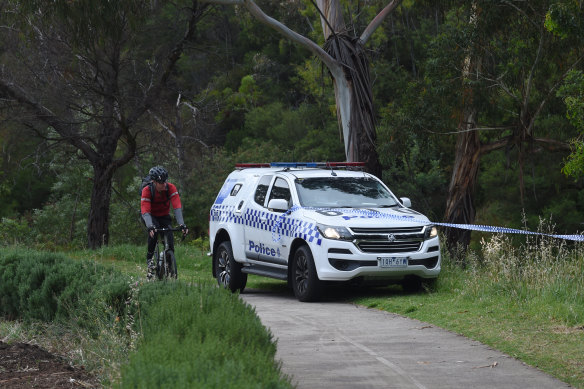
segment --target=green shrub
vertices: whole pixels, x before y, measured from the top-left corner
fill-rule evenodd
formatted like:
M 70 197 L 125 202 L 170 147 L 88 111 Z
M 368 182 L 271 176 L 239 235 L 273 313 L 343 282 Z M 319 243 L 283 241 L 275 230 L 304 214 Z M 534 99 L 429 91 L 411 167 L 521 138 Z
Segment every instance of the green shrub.
M 185 388 L 291 388 L 289 381 L 281 376 L 279 367 L 274 361 L 276 348 L 271 335 L 260 322 L 253 309 L 239 300 L 237 296 L 215 287 L 204 284 L 190 285 L 179 282 L 159 282 L 143 284 L 139 297 L 143 338 L 135 352 L 130 356 L 128 364 L 122 368 L 122 380 L 120 387 L 158 388 L 162 387 Z
M 98 256 L 107 261 L 120 255 L 135 264 L 135 246 L 122 246 L 95 252 L 95 260 L 75 260 L 62 254 L 41 252 L 15 247 L 0 251 L 0 317 L 20 320 L 33 326 L 37 323 L 52 328 L 77 340 L 86 347 L 90 347 L 98 361 L 83 361 L 85 365 L 100 369 L 108 385 L 115 383 L 121 387 L 226 388 L 291 388 L 289 380 L 281 374 L 279 365 L 274 362 L 276 349 L 270 333 L 261 323 L 251 307 L 241 302 L 237 296 L 204 282 L 137 282 L 116 268 L 98 263 Z M 182 250 L 201 250 L 189 246 Z M 122 370 L 117 368 L 124 363 Z M 84 258 L 93 256 L 79 255 Z
M 65 321 L 74 318 L 77 323 L 90 329 L 92 325 L 86 313 L 97 308 L 108 311 L 110 315 L 123 316 L 130 290 L 129 277 L 117 273 L 111 268 L 89 261 L 76 261 L 61 254 L 33 251 L 22 248 L 13 248 L 0 251 L 0 316 L 9 319 L 52 321 Z

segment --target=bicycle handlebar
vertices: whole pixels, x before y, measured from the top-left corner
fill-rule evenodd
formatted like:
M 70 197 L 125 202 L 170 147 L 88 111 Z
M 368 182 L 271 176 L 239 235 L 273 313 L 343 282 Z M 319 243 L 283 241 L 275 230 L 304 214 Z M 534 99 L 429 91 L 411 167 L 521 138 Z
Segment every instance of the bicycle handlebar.
M 174 232 L 183 231 L 183 229 L 181 228 L 168 228 L 162 227 L 164 228 L 155 228 L 155 231 L 158 232 L 170 232 L 170 231 Z M 185 240 L 186 234 L 183 233 L 181 241 Z
M 164 232 L 173 231 L 175 232 L 182 231 L 182 228 L 155 228 L 156 231 Z

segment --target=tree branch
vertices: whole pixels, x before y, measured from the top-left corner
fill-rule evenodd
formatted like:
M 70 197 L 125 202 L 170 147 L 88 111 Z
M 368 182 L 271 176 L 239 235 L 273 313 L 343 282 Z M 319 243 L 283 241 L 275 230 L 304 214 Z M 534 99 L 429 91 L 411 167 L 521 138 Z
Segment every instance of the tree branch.
M 315 55 L 333 72 L 337 67 L 340 71 L 340 65 L 316 43 L 292 30 L 280 22 L 265 14 L 261 8 L 252 0 L 201 0 L 209 3 L 224 4 L 241 5 L 245 6 L 252 15 L 261 22 L 272 28 L 291 40 L 299 44 L 307 49 Z
M 17 101 L 37 119 L 52 127 L 62 137 L 68 142 L 78 148 L 91 161 L 95 161 L 101 158 L 97 152 L 84 140 L 77 136 L 77 127 L 75 123 L 68 122 L 64 121 L 56 116 L 46 107 L 30 98 L 21 88 L 8 82 L 0 77 L 0 92 L 7 96 L 11 97 Z
M 182 38 L 174 47 L 167 58 L 167 63 L 157 83 L 153 85 L 153 87 L 149 89 L 141 107 L 135 110 L 129 117 L 125 125 L 130 129 L 140 117 L 152 106 L 153 102 L 158 96 L 161 89 L 166 83 L 176 64 L 183 52 L 186 42 L 191 39 L 195 31 L 196 23 L 198 19 L 201 15 L 206 5 L 197 13 L 197 0 L 193 0 L 191 14 L 188 24 L 188 26 Z
M 400 4 L 402 0 L 392 0 L 369 24 L 363 32 L 359 38 L 360 42 L 364 45 L 379 26 L 388 15 Z
M 483 155 L 495 150 L 501 149 L 502 148 L 509 144 L 510 141 L 512 141 L 513 137 L 512 135 L 500 139 L 496 141 L 486 144 L 482 144 L 479 151 L 480 155 Z

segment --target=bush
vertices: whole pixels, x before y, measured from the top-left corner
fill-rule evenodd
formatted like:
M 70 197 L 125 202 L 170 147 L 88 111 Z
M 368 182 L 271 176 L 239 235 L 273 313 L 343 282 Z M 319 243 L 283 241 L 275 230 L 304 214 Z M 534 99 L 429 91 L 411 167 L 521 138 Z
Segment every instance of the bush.
M 203 284 L 193 285 L 177 282 L 159 282 L 144 284 L 139 294 L 143 338 L 135 352 L 130 356 L 128 364 L 122 368 L 121 388 L 158 388 L 162 387 L 185 388 L 291 388 L 289 381 L 281 377 L 280 368 L 274 361 L 276 349 L 271 335 L 263 326 L 250 306 L 241 302 L 238 297 L 222 289 Z
M 16 319 L 49 321 L 65 321 L 75 318 L 78 324 L 89 330 L 95 329 L 87 313 L 98 308 L 108 311 L 110 315 L 123 316 L 130 289 L 128 277 L 117 273 L 112 269 L 89 261 L 76 261 L 61 254 L 33 251 L 22 248 L 4 249 L 0 254 L 0 316 L 11 320 Z
M 75 260 L 60 254 L 34 251 L 14 246 L 0 252 L 0 317 L 22 320 L 33 325 L 40 323 L 69 336 L 93 351 L 89 352 L 97 361 L 84 360 L 83 364 L 97 369 L 101 368 L 108 385 L 115 381 L 119 387 L 228 388 L 252 387 L 291 388 L 290 380 L 282 378 L 279 365 L 274 362 L 276 349 L 271 335 L 261 323 L 251 307 L 241 302 L 238 297 L 222 289 L 203 283 L 194 284 L 177 281 L 136 283 L 131 277 L 91 260 Z M 137 259 L 130 247 L 123 246 L 103 251 L 108 256 L 119 255 L 133 262 Z M 117 367 L 126 362 L 120 371 Z

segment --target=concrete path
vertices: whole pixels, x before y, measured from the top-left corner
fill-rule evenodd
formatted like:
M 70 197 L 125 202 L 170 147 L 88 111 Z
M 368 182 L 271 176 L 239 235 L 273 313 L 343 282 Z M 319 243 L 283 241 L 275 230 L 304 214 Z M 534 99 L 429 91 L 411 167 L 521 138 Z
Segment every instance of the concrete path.
M 240 297 L 254 307 L 263 324 L 270 329 L 277 341 L 277 359 L 282 361 L 282 371 L 292 378 L 292 382 L 299 389 L 333 388 L 337 389 L 394 388 L 406 389 L 461 388 L 554 388 L 569 388 L 570 386 L 491 348 L 482 344 L 425 323 L 374 309 L 369 309 L 342 302 L 299 303 L 291 293 L 255 290 L 246 290 Z

